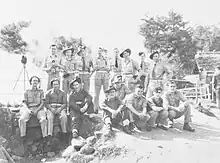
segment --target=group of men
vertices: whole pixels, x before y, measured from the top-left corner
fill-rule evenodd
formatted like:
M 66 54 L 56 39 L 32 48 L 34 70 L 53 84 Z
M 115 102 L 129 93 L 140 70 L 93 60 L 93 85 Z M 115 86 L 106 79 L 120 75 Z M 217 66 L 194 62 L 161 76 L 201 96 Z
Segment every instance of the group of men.
M 126 49 L 121 52 L 116 48 L 114 50 L 114 57 L 110 61 L 107 55 L 107 50 L 103 48 L 99 48 L 97 57 L 93 60 L 88 55 L 86 46 L 82 46 L 78 49 L 74 47 L 68 47 L 63 50 L 63 55 L 58 55 L 56 45 L 51 45 L 51 55 L 45 59 L 44 69 L 48 74 L 48 80 L 47 91 L 44 96 L 44 91 L 38 87 L 40 82 L 40 78 L 34 75 L 30 80 L 31 88 L 26 91 L 24 95 L 23 107 L 20 109 L 21 115 L 19 122 L 21 137 L 25 139 L 26 131 L 26 123 L 32 115 L 37 116 L 41 125 L 42 134 L 46 142 L 53 133 L 53 121 L 55 116 L 59 116 L 64 139 L 67 135 L 67 121 L 69 115 L 71 120 L 71 129 L 73 138 L 77 138 L 82 124 L 82 115 L 101 112 L 103 113 L 103 120 L 108 130 L 107 134 L 112 131 L 112 127 L 120 125 L 125 133 L 132 134 L 136 129 L 149 131 L 157 127 L 168 131 L 168 120 L 172 122 L 183 115 L 185 116 L 183 129 L 192 132 L 196 131 L 188 124 L 191 122 L 191 103 L 176 89 L 176 85 L 174 81 L 169 81 L 173 75 L 160 58 L 160 54 L 157 50 L 150 55 L 150 59 L 155 63 L 151 64 L 146 61 L 146 54 L 143 52 L 138 53 L 141 61 L 140 66 L 131 57 L 131 49 Z M 91 74 L 94 74 L 94 97 L 89 94 Z M 99 98 L 102 85 L 106 96 L 104 101 L 100 104 Z M 168 90 L 164 91 L 164 84 L 168 83 Z

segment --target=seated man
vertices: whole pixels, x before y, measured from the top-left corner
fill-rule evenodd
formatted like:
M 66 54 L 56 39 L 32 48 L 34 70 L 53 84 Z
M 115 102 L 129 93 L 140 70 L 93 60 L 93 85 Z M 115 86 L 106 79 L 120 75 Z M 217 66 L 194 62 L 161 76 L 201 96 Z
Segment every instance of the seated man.
M 124 100 L 124 99 L 126 95 L 131 93 L 131 92 L 127 87 L 126 85 L 122 83 L 122 76 L 121 75 L 117 76 L 117 77 L 112 83 L 116 90 L 116 95 L 119 99 L 120 100 Z
M 163 108 L 163 100 L 161 96 L 162 90 L 162 88 L 160 87 L 156 87 L 153 92 L 153 96 L 149 98 L 149 100 L 152 110 L 157 113 L 157 120 L 156 118 L 157 127 L 158 127 L 164 130 L 168 130 L 168 128 L 166 127 L 168 124 L 168 111 Z M 155 125 L 155 122 L 154 123 Z
M 143 95 L 144 88 L 140 85 L 137 85 L 135 89 L 135 92 L 126 96 L 125 100 L 124 102 L 126 106 L 130 111 L 130 120 L 132 123 L 131 127 L 132 129 L 135 125 L 138 129 L 142 130 L 146 130 L 149 131 L 154 127 L 152 124 L 153 120 L 154 122 L 156 118 L 156 113 L 151 111 L 149 104 L 148 104 L 146 99 Z M 150 112 L 151 115 L 150 116 L 148 112 Z
M 23 106 L 20 110 L 20 116 L 21 114 L 19 121 L 20 133 L 23 141 L 25 140 L 26 132 L 26 124 L 28 120 L 29 120 L 31 116 L 37 116 L 38 119 L 41 125 L 42 134 L 45 141 L 46 141 L 47 133 L 47 124 L 46 115 L 44 109 L 44 94 L 43 90 L 39 89 L 38 86 L 40 82 L 40 79 L 36 76 L 34 76 L 30 78 L 30 83 L 32 88 L 27 90 L 26 91 L 24 94 Z
M 175 119 L 179 118 L 183 115 L 185 116 L 184 121 L 183 131 L 184 130 L 188 130 L 186 131 L 194 132 L 195 130 L 189 124 L 190 121 L 191 123 L 191 110 L 190 103 L 182 93 L 176 89 L 176 84 L 174 81 L 170 81 L 168 86 L 168 90 L 169 91 L 165 92 L 163 100 L 163 107 L 167 110 L 169 111 L 169 118 L 173 123 L 173 119 Z M 180 102 L 181 101 L 184 103 L 180 104 Z
M 111 132 L 112 128 L 112 126 L 116 126 L 119 125 L 120 122 L 123 121 L 123 131 L 128 134 L 129 134 L 133 133 L 129 130 L 129 123 L 127 110 L 122 103 L 122 101 L 117 98 L 119 97 L 116 97 L 116 89 L 112 86 L 107 90 L 105 92 L 107 96 L 102 105 L 101 104 L 101 108 L 103 111 L 103 116 L 104 122 L 108 129 L 107 135 Z M 125 118 L 127 115 L 127 119 Z
M 69 97 L 69 103 L 70 115 L 72 119 L 72 129 L 73 137 L 77 137 L 83 121 L 82 116 L 82 115 L 87 113 L 88 114 L 94 113 L 94 106 L 92 102 L 92 96 L 82 88 L 82 83 L 80 78 L 77 78 L 71 82 L 70 87 L 72 90 L 72 91 Z
M 48 136 L 52 136 L 53 132 L 53 121 L 55 116 L 59 116 L 60 121 L 61 125 L 61 129 L 64 134 L 63 135 L 63 139 L 66 140 L 67 140 L 67 116 L 66 112 L 67 102 L 66 96 L 64 92 L 60 90 L 60 82 L 58 78 L 56 78 L 51 80 L 51 85 L 52 89 L 49 90 L 46 94 L 45 102 L 45 106 L 47 109 L 48 128 Z

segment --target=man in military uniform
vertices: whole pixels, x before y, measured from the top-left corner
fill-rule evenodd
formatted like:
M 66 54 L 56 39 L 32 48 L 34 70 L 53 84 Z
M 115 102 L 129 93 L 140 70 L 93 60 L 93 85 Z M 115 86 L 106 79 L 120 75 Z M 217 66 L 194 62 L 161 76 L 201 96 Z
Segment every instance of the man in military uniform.
M 76 74 L 75 67 L 75 63 L 76 63 L 74 58 L 75 48 L 73 47 L 68 47 L 63 50 L 63 55 L 64 53 L 65 58 L 62 62 L 62 66 L 64 71 L 63 78 L 63 88 L 62 86 L 63 91 L 67 94 L 70 93 L 70 89 L 69 86 L 71 81 L 75 78 Z
M 45 102 L 45 106 L 47 109 L 48 128 L 48 136 L 52 136 L 53 132 L 53 124 L 54 118 L 55 116 L 59 116 L 61 127 L 62 133 L 63 131 L 63 136 L 64 140 L 67 140 L 67 113 L 66 115 L 67 99 L 66 94 L 61 90 L 60 89 L 60 80 L 56 78 L 51 80 L 52 89 L 49 90 L 46 94 Z
M 72 119 L 72 132 L 75 136 L 78 134 L 81 127 L 83 120 L 83 116 L 81 115 L 94 113 L 94 106 L 92 102 L 92 96 L 87 93 L 83 88 L 82 90 L 82 84 L 81 79 L 77 77 L 76 79 L 71 82 L 70 87 L 72 90 L 69 97 L 69 102 L 70 116 Z
M 128 134 L 129 134 L 133 133 L 129 130 L 129 122 L 128 118 L 129 118 L 128 114 L 127 109 L 122 103 L 122 101 L 117 98 L 116 95 L 116 90 L 113 86 L 109 86 L 111 87 L 106 91 L 104 92 L 107 94 L 107 98 L 104 101 L 101 106 L 101 108 L 103 111 L 103 118 L 104 122 L 107 127 L 108 130 L 107 135 L 112 131 L 112 127 L 116 126 L 117 127 L 120 123 L 121 121 L 123 124 L 123 131 Z
M 109 71 L 110 73 L 110 66 L 108 58 L 105 55 L 105 50 L 99 47 L 98 56 L 94 62 L 94 72 L 95 70 L 94 79 L 95 89 L 94 104 L 94 108 L 96 112 L 98 112 L 99 106 L 99 100 L 100 92 L 103 85 L 103 90 L 106 91 L 108 89 L 110 76 Z
M 21 115 L 19 120 L 20 134 L 23 139 L 25 138 L 26 134 L 26 124 L 28 120 L 29 120 L 31 116 L 37 116 L 41 126 L 42 134 L 43 138 L 46 138 L 47 136 L 47 125 L 46 114 L 44 110 L 44 94 L 43 90 L 39 89 L 38 86 L 40 82 L 40 79 L 36 76 L 34 76 L 30 78 L 31 89 L 26 90 L 26 91 L 24 94 L 23 106 L 24 107 L 20 108 L 20 113 Z M 46 142 L 46 139 L 45 140 Z
M 116 77 L 115 78 L 115 79 L 112 83 L 116 90 L 116 95 L 119 99 L 120 100 L 124 100 L 125 96 L 131 93 L 132 93 L 122 81 L 122 76 L 120 75 Z
M 213 76 L 212 82 L 213 84 L 212 83 L 213 87 L 213 91 L 215 92 L 216 96 L 217 106 L 219 110 L 220 108 L 220 67 L 219 64 L 216 68 L 216 69 Z
M 168 130 L 167 126 L 168 124 L 168 110 L 165 110 L 163 106 L 163 100 L 161 96 L 162 92 L 162 88 L 160 87 L 156 87 L 154 90 L 153 94 L 154 94 L 153 96 L 148 99 L 148 100 L 150 103 L 152 109 L 157 115 L 155 120 L 157 121 L 152 123 L 155 123 L 153 124 L 157 123 L 157 127 L 158 127 L 164 130 Z
M 111 81 L 109 82 L 113 82 L 114 78 L 119 75 L 121 75 L 122 69 L 122 60 L 119 55 L 119 51 L 118 48 L 115 48 L 114 51 L 114 55 L 111 61 L 111 71 L 112 75 L 111 76 Z
M 131 52 L 131 50 L 129 49 L 127 49 L 121 52 L 120 57 L 124 59 L 122 63 L 122 73 L 125 79 L 126 85 L 130 90 L 132 90 L 132 86 L 133 86 L 131 82 L 132 82 L 133 78 L 134 75 L 137 74 L 137 73 L 140 69 L 138 65 L 134 60 L 130 58 Z
M 139 52 L 138 54 L 141 58 L 140 68 L 140 72 L 139 76 L 140 84 L 142 84 L 144 88 L 144 95 L 145 97 L 148 89 L 148 88 L 150 76 L 149 70 L 150 72 L 150 63 L 146 61 L 146 54 L 143 52 Z
M 169 111 L 169 118 L 173 123 L 173 120 L 179 118 L 183 115 L 184 115 L 184 123 L 183 130 L 188 130 L 186 131 L 194 132 L 195 130 L 189 124 L 191 121 L 191 105 L 190 107 L 191 102 L 188 100 L 186 98 L 181 92 L 176 89 L 176 84 L 174 81 L 170 81 L 172 82 L 169 82 L 168 91 L 164 93 L 163 104 L 164 109 Z M 181 101 L 184 103 L 180 104 L 180 102 Z
M 125 98 L 124 102 L 126 106 L 130 111 L 130 120 L 132 125 L 132 129 L 134 125 L 135 126 L 141 130 L 145 130 L 146 129 L 148 131 L 152 130 L 152 127 L 155 127 L 153 122 L 155 122 L 156 116 L 157 116 L 155 112 L 153 112 L 148 103 L 145 97 L 144 95 L 143 97 L 143 88 L 141 85 L 137 85 L 134 93 L 130 94 Z
M 93 66 L 93 64 L 91 58 L 86 54 L 87 52 L 87 47 L 83 46 L 82 46 L 80 50 L 75 57 L 76 63 L 75 67 L 76 71 L 80 72 L 79 73 L 79 77 L 81 78 L 83 85 L 83 89 L 88 92 L 89 92 L 90 86 L 91 69 Z
M 154 96 L 153 95 L 153 91 L 155 87 L 159 86 L 163 88 L 164 90 L 164 84 L 170 79 L 171 79 L 172 74 L 171 72 L 166 66 L 165 62 L 164 62 L 160 59 L 160 55 L 158 51 L 154 51 L 150 56 L 150 59 L 152 59 L 154 63 L 150 68 L 150 79 L 148 87 L 147 96 L 148 97 Z
M 50 47 L 51 51 L 51 55 L 47 57 L 46 58 L 44 61 L 43 70 L 47 72 L 48 76 L 48 79 L 47 90 L 51 89 L 50 81 L 54 78 L 56 78 L 60 79 L 60 76 L 61 66 L 62 68 L 61 63 L 61 57 L 58 55 L 57 50 L 57 46 L 54 44 L 53 43 Z

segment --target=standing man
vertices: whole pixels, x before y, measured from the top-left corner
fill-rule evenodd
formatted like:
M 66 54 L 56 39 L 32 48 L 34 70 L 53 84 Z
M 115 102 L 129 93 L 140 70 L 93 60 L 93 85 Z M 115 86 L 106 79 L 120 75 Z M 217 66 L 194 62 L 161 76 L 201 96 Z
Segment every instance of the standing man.
M 220 68 L 219 64 L 216 68 L 216 69 L 213 76 L 212 83 L 213 89 L 216 95 L 217 106 L 219 110 L 220 108 Z
M 46 141 L 47 133 L 47 125 L 46 114 L 44 110 L 44 94 L 43 90 L 39 89 L 40 78 L 36 76 L 34 76 L 30 78 L 30 81 L 31 89 L 26 90 L 26 91 L 24 94 L 23 106 L 24 107 L 20 108 L 20 113 L 21 115 L 19 121 L 20 132 L 22 140 L 25 140 L 26 132 L 26 124 L 28 120 L 29 120 L 31 116 L 37 116 L 41 126 L 42 134 L 44 141 Z
M 103 85 L 103 90 L 106 91 L 108 89 L 109 83 L 110 74 L 109 76 L 110 68 L 110 66 L 108 58 L 105 55 L 105 50 L 101 48 L 99 48 L 98 53 L 98 57 L 96 59 L 94 63 L 94 69 L 95 73 L 94 76 L 95 80 L 94 82 L 95 86 L 95 90 L 94 105 L 95 112 L 98 112 L 99 106 L 99 100 L 100 92 Z
M 70 89 L 71 87 L 72 91 L 69 97 L 69 103 L 70 115 L 72 119 L 72 131 L 73 135 L 77 136 L 82 125 L 83 120 L 83 116 L 82 115 L 87 113 L 88 114 L 94 113 L 94 106 L 92 102 L 92 96 L 87 93 L 83 88 L 82 90 L 82 84 L 81 79 L 77 77 L 75 80 L 74 79 L 70 85 Z
M 62 64 L 63 70 L 64 70 L 63 79 L 63 87 L 62 87 L 64 92 L 67 94 L 71 93 L 70 92 L 70 86 L 69 88 L 70 83 L 75 77 L 75 62 L 76 64 L 74 57 L 75 49 L 72 47 L 68 47 L 63 50 L 63 55 L 64 53 L 65 58 Z
M 168 91 L 164 93 L 163 104 L 164 109 L 169 111 L 169 118 L 173 123 L 173 120 L 179 118 L 183 115 L 184 115 L 184 123 L 183 130 L 188 130 L 186 131 L 194 132 L 195 130 L 189 124 L 191 121 L 191 108 L 190 106 L 191 102 L 187 100 L 185 96 L 179 91 L 176 88 L 176 84 L 174 81 L 170 81 L 168 87 Z M 180 104 L 180 102 L 181 101 L 184 103 Z
M 171 70 L 170 72 L 166 66 L 165 62 L 164 62 L 160 59 L 160 55 L 158 51 L 154 51 L 150 56 L 150 59 L 154 62 L 150 69 L 150 79 L 148 87 L 147 96 L 148 97 L 154 96 L 153 95 L 153 91 L 155 87 L 159 86 L 164 89 L 164 85 L 170 78 L 171 80 L 172 75 Z
M 148 89 L 148 88 L 150 76 L 150 63 L 146 61 L 146 54 L 143 52 L 139 52 L 138 55 L 139 55 L 141 59 L 139 60 L 141 60 L 140 67 L 140 74 L 139 76 L 140 84 L 142 84 L 144 88 L 144 95 L 145 97 Z
M 158 127 L 164 130 L 168 130 L 167 126 L 168 124 L 168 111 L 164 109 L 163 104 L 163 100 L 161 96 L 162 92 L 162 88 L 160 87 L 156 87 L 154 90 L 153 94 L 154 94 L 149 100 L 151 107 L 154 112 L 156 112 L 157 115 L 156 122 L 153 123 L 157 123 L 157 127 Z
M 112 59 L 111 66 L 112 75 L 111 78 L 111 82 L 113 81 L 116 76 L 121 75 L 122 69 L 122 61 L 119 55 L 119 51 L 118 48 L 114 48 L 114 55 Z
M 45 105 L 47 109 L 48 128 L 48 136 L 52 136 L 53 132 L 53 121 L 55 116 L 58 116 L 60 120 L 61 126 L 61 128 L 63 135 L 64 140 L 67 140 L 67 115 L 66 113 L 67 101 L 65 93 L 61 90 L 60 89 L 60 80 L 55 78 L 56 79 L 52 79 L 51 82 L 52 89 L 47 92 L 46 94 Z
M 132 90 L 132 86 L 133 86 L 131 82 L 132 82 L 133 78 L 133 77 L 140 69 L 138 65 L 134 60 L 130 58 L 131 52 L 130 48 L 125 50 L 120 54 L 120 57 L 124 59 L 122 63 L 122 73 L 125 78 L 126 86 L 131 90 Z
M 141 85 L 137 85 L 135 89 L 135 92 L 127 96 L 126 97 L 124 101 L 126 106 L 130 111 L 131 112 L 130 119 L 131 123 L 133 124 L 132 127 L 133 129 L 133 126 L 137 126 L 140 130 L 145 130 L 149 131 L 153 129 L 151 128 L 156 126 L 153 126 L 157 115 L 155 112 L 152 112 L 150 107 L 146 99 L 143 95 L 143 88 Z M 149 111 L 150 113 L 150 114 L 148 113 Z
M 91 69 L 93 66 L 92 60 L 91 59 L 87 54 L 87 48 L 86 46 L 82 46 L 80 50 L 75 57 L 76 63 L 76 67 L 75 65 L 76 71 L 80 72 L 79 73 L 79 76 L 82 81 L 83 85 L 83 89 L 88 92 L 89 92 L 90 86 Z
M 61 58 L 58 54 L 57 50 L 57 46 L 54 44 L 53 43 L 50 47 L 51 53 L 51 55 L 47 57 L 46 58 L 44 61 L 43 70 L 47 72 L 48 76 L 48 79 L 47 90 L 51 89 L 50 81 L 54 78 L 56 78 L 60 79 L 60 71 L 62 66 L 61 65 Z

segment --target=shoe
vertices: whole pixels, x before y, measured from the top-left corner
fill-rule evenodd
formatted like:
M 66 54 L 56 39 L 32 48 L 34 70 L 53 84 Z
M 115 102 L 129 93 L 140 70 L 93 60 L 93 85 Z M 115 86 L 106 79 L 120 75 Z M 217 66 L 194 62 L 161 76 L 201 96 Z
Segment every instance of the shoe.
M 152 127 L 148 125 L 146 127 L 147 132 L 148 131 L 152 131 Z
M 163 125 L 157 125 L 157 127 L 163 130 L 166 130 L 167 132 L 168 128 Z
M 169 128 L 173 128 L 174 121 L 172 120 L 170 120 L 169 123 Z
M 195 132 L 195 128 L 194 130 L 188 123 L 185 123 L 183 127 L 183 131 L 184 130 L 191 132 Z
M 135 123 L 134 122 L 130 122 L 132 123 L 129 123 L 129 128 L 130 130 L 134 130 L 136 127 Z
M 123 127 L 123 131 L 128 134 L 131 135 L 132 133 L 132 131 L 130 130 L 128 125 L 127 125 Z

